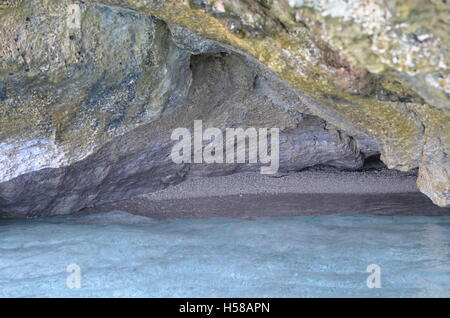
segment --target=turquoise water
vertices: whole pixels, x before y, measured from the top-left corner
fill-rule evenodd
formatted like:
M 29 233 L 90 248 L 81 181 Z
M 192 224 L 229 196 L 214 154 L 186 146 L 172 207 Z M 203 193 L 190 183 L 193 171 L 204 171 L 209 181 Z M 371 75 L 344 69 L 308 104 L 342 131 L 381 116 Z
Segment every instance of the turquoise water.
M 158 221 L 120 212 L 78 217 L 63 217 L 15 221 L 0 221 L 0 296 L 9 297 L 287 297 L 450 297 L 450 217 L 376 216 L 348 215 L 312 216 L 250 220 L 235 219 L 175 220 Z M 381 288 L 367 288 L 367 279 L 371 273 L 365 272 L 371 263 L 379 266 Z M 68 288 L 67 281 L 75 277 L 81 288 Z M 65 270 L 71 264 L 81 271 L 79 276 Z

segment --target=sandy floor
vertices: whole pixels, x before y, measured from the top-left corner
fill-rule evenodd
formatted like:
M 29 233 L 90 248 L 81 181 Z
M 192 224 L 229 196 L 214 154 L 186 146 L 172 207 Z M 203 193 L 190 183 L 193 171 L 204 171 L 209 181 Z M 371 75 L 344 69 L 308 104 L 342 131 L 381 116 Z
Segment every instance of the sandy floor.
M 198 218 L 221 217 L 255 218 L 260 217 L 334 214 L 339 213 L 350 213 L 374 215 L 450 215 L 450 210 L 437 207 L 425 196 L 419 192 L 415 184 L 416 176 L 411 173 L 401 173 L 396 171 L 378 170 L 359 172 L 345 172 L 332 169 L 315 169 L 286 175 L 266 176 L 255 173 L 244 173 L 218 177 L 200 178 L 192 178 L 180 184 L 158 192 L 137 196 L 131 199 L 104 205 L 81 212 L 86 213 L 120 210 L 156 218 Z

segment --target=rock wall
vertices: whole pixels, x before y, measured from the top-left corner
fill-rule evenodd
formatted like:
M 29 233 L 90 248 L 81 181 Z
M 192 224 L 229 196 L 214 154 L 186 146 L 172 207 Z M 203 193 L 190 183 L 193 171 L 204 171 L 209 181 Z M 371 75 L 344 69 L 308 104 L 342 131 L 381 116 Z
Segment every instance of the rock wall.
M 419 167 L 418 187 L 438 205 L 450 205 L 449 161 L 450 135 L 448 28 L 449 5 L 439 1 L 297 1 L 203 0 L 181 1 L 119 0 L 78 1 L 36 0 L 36 1 L 0 1 L 0 195 L 0 213 L 9 216 L 28 216 L 72 213 L 87 207 L 159 189 L 183 180 L 191 174 L 211 176 L 259 168 L 254 165 L 174 165 L 170 160 L 170 132 L 177 127 L 192 127 L 193 119 L 202 119 L 206 126 L 223 127 L 248 126 L 281 128 L 281 169 L 290 172 L 321 163 L 347 169 L 360 169 L 365 157 L 381 152 L 382 159 L 391 169 L 408 170 Z

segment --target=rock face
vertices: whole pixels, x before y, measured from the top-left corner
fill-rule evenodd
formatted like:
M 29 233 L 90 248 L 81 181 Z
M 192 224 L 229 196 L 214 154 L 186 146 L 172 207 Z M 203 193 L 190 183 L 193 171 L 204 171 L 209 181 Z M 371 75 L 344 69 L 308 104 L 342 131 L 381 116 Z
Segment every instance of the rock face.
M 1 27 L 1 80 L 2 93 L 0 127 L 0 182 L 9 180 L 20 175 L 44 168 L 55 168 L 68 165 L 81 160 L 115 137 L 157 118 L 164 108 L 185 95 L 189 86 L 187 71 L 189 55 L 178 49 L 170 39 L 168 29 L 164 23 L 151 17 L 125 9 L 95 5 L 84 6 L 82 14 L 80 6 L 67 1 L 44 1 L 32 2 L 24 1 L 20 7 L 2 12 Z
M 184 1 L 116 0 L 81 1 L 57 0 L 23 1 L 0 1 L 0 165 L 0 214 L 4 216 L 28 216 L 66 214 L 107 202 L 126 199 L 134 195 L 157 190 L 182 181 L 191 175 L 211 176 L 258 169 L 257 165 L 202 164 L 176 165 L 170 159 L 172 129 L 179 127 L 192 128 L 194 119 L 202 119 L 206 127 L 279 127 L 281 131 L 280 171 L 294 171 L 320 164 L 346 169 L 360 169 L 366 157 L 379 153 L 389 168 L 404 170 L 419 168 L 418 187 L 437 204 L 445 207 L 450 204 L 449 158 L 450 142 L 449 25 L 450 5 L 440 1 L 395 1 L 387 3 L 361 0 L 343 1 L 302 1 L 198 0 Z
M 166 106 L 166 112 L 159 119 L 139 127 L 113 139 L 87 158 L 65 167 L 40 170 L 20 176 L 1 184 L 0 193 L 3 216 L 31 216 L 65 214 L 112 201 L 119 201 L 144 193 L 159 190 L 182 181 L 191 176 L 215 176 L 245 171 L 256 171 L 260 166 L 256 164 L 174 164 L 170 156 L 173 143 L 170 138 L 173 130 L 178 127 L 192 128 L 194 120 L 201 119 L 205 127 L 279 127 L 282 131 L 280 138 L 280 171 L 294 171 L 318 164 L 328 165 L 348 169 L 361 168 L 366 153 L 375 152 L 365 140 L 359 141 L 338 130 L 319 118 L 299 111 L 304 106 L 299 103 L 294 92 L 275 79 L 256 72 L 253 64 L 240 56 L 225 53 L 221 54 L 203 54 L 192 57 L 190 64 L 190 89 L 184 101 L 171 109 Z

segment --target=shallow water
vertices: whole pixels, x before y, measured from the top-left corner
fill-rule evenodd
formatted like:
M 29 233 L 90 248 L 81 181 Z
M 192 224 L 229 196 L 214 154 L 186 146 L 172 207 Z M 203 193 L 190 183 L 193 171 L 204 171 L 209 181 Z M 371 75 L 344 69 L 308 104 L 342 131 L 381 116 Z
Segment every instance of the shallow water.
M 0 220 L 0 297 L 93 297 L 356 297 L 450 297 L 450 217 L 337 215 L 305 216 L 248 220 L 237 219 L 169 220 L 160 221 L 119 212 L 76 217 L 62 217 L 28 220 Z M 366 270 L 369 264 L 378 264 L 381 270 L 381 288 L 368 288 L 366 280 L 370 274 Z M 81 270 L 81 289 L 67 288 L 67 279 L 73 275 L 65 270 L 69 264 L 76 264 Z

